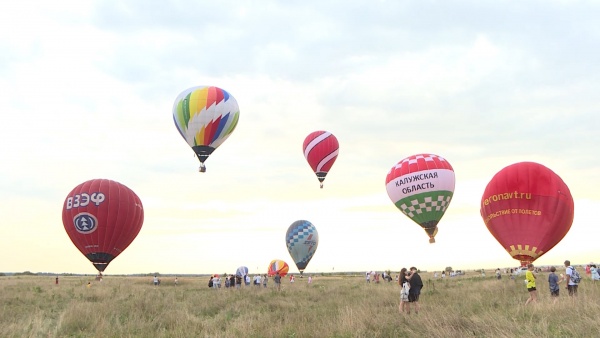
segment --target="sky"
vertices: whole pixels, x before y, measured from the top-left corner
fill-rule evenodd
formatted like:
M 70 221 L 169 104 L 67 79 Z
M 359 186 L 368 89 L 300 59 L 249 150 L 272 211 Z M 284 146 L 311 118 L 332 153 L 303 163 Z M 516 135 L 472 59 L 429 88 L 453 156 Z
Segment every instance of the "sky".
M 296 272 L 283 238 L 289 225 L 302 218 L 313 222 L 319 233 L 319 246 L 305 273 L 399 269 L 414 266 L 424 270 L 493 268 L 519 265 L 490 234 L 479 213 L 481 198 L 488 181 L 502 168 L 521 161 L 538 162 L 553 170 L 568 184 L 575 201 L 575 217 L 571 229 L 561 242 L 534 263 L 538 265 L 561 265 L 565 259 L 582 264 L 600 260 L 596 211 L 600 209 L 599 185 L 600 74 L 600 2 L 586 1 L 262 1 L 260 7 L 249 1 L 116 1 L 70 0 L 55 2 L 25 0 L 0 3 L 0 258 L 0 271 L 95 273 L 93 265 L 72 245 L 60 218 L 65 198 L 74 187 L 90 179 L 109 178 L 133 189 L 144 204 L 145 222 L 135 241 L 106 268 L 106 274 L 153 273 L 230 273 L 243 264 L 253 272 L 265 272 L 271 259 L 285 259 Z M 435 244 L 431 244 L 421 228 L 396 209 L 385 191 L 385 178 L 391 167 L 407 156 L 428 152 L 445 157 L 452 165 L 457 176 L 454 197 L 440 224 Z M 206 160 L 207 173 L 199 173 L 197 158 L 176 130 L 172 116 L 173 101 L 182 90 L 199 85 L 219 86 L 235 96 L 241 111 L 236 131 Z M 330 130 L 340 142 L 340 153 L 322 189 L 301 152 L 304 138 L 315 130 Z

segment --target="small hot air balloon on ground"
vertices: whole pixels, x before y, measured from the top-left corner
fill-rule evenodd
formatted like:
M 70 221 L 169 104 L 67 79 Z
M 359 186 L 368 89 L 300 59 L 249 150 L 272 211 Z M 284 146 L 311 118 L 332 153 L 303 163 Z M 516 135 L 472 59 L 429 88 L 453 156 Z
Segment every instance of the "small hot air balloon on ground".
M 452 199 L 455 186 L 455 175 L 452 167 L 446 159 L 434 154 L 419 154 L 405 158 L 392 167 L 386 178 L 386 189 L 390 198 L 398 209 L 424 229 L 430 238 L 429 242 L 434 243 L 438 229 L 437 225 L 447 209 Z
M 75 246 L 90 260 L 99 272 L 103 272 L 110 262 L 126 249 L 136 237 L 141 229 L 144 218 L 144 212 L 142 204 L 138 196 L 130 189 L 124 185 L 108 179 L 94 179 L 83 183 L 74 188 L 68 195 L 63 205 L 62 218 L 65 230 Z
M 574 216 L 574 202 L 569 189 L 560 177 L 548 168 L 540 164 L 532 162 L 520 162 L 506 167 L 497 173 L 488 184 L 481 199 L 481 216 L 489 231 L 511 256 L 525 266 L 543 255 L 559 243 L 569 230 L 572 224 Z
M 329 132 L 325 131 L 316 131 L 309 134 L 305 139 L 303 143 L 303 150 L 305 158 L 316 175 L 320 183 L 320 187 L 323 188 L 323 181 L 337 158 L 339 151 L 339 143 L 335 136 Z
M 237 268 L 236 272 L 236 276 L 238 276 L 242 277 L 248 275 L 249 270 L 248 269 L 246 266 L 241 266 Z
M 239 109 L 236 99 L 226 91 L 220 88 L 211 86 L 198 86 L 183 91 L 175 100 L 172 113 L 175 124 L 180 134 L 194 151 L 200 162 L 200 172 L 207 171 L 204 163 L 214 150 L 222 144 L 231 134 L 237 125 L 239 117 Z
M 316 227 L 310 222 L 305 220 L 299 220 L 292 223 L 287 230 L 285 238 L 288 251 L 301 275 L 302 276 L 303 272 L 315 253 L 318 245 L 319 237 Z
M 278 274 L 282 277 L 283 277 L 287 274 L 289 270 L 289 266 L 285 261 L 276 259 L 270 262 L 268 269 L 268 275 L 271 276 Z

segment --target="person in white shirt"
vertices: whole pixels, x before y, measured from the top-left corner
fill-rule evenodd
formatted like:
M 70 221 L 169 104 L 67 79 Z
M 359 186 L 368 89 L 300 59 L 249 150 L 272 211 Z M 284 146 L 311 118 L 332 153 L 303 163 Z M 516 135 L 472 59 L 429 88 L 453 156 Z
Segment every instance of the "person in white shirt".
M 570 296 L 575 296 L 577 295 L 578 283 L 575 283 L 572 279 L 574 267 L 571 264 L 569 260 L 565 260 L 564 264 L 566 268 L 565 276 L 568 292 Z

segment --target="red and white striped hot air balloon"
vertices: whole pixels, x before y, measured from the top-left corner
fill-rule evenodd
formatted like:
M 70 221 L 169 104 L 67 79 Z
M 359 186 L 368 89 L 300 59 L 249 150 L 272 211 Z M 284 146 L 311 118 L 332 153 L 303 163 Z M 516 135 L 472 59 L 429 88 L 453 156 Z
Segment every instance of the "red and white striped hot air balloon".
M 323 188 L 323 182 L 327 174 L 337 158 L 339 150 L 339 144 L 337 139 L 332 133 L 325 131 L 316 131 L 309 134 L 304 140 L 303 147 L 304 156 L 315 173 L 320 183 L 320 187 Z

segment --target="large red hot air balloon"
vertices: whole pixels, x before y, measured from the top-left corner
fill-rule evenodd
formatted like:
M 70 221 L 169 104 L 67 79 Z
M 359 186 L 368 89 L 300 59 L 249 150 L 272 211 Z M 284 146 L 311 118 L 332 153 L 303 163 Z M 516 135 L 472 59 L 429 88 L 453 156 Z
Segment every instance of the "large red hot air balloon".
M 323 182 L 328 172 L 331 168 L 337 158 L 339 151 L 339 144 L 337 138 L 329 132 L 325 131 L 316 131 L 309 134 L 305 139 L 303 143 L 303 150 L 305 158 L 315 173 L 320 183 L 320 187 L 323 188 Z
M 128 247 L 135 238 L 141 229 L 144 217 L 143 207 L 139 198 L 132 190 L 120 183 L 106 179 L 93 179 L 80 184 L 69 193 L 64 203 L 62 214 L 63 224 L 68 235 L 74 244 L 93 264 L 99 272 L 103 272 L 109 263 Z
M 496 174 L 488 184 L 482 197 L 481 204 L 481 215 L 490 232 L 513 258 L 519 260 L 523 266 L 536 260 L 560 242 L 570 229 L 574 216 L 574 202 L 568 187 L 558 175 L 548 168 L 540 164 L 531 162 L 520 162 L 506 167 Z

